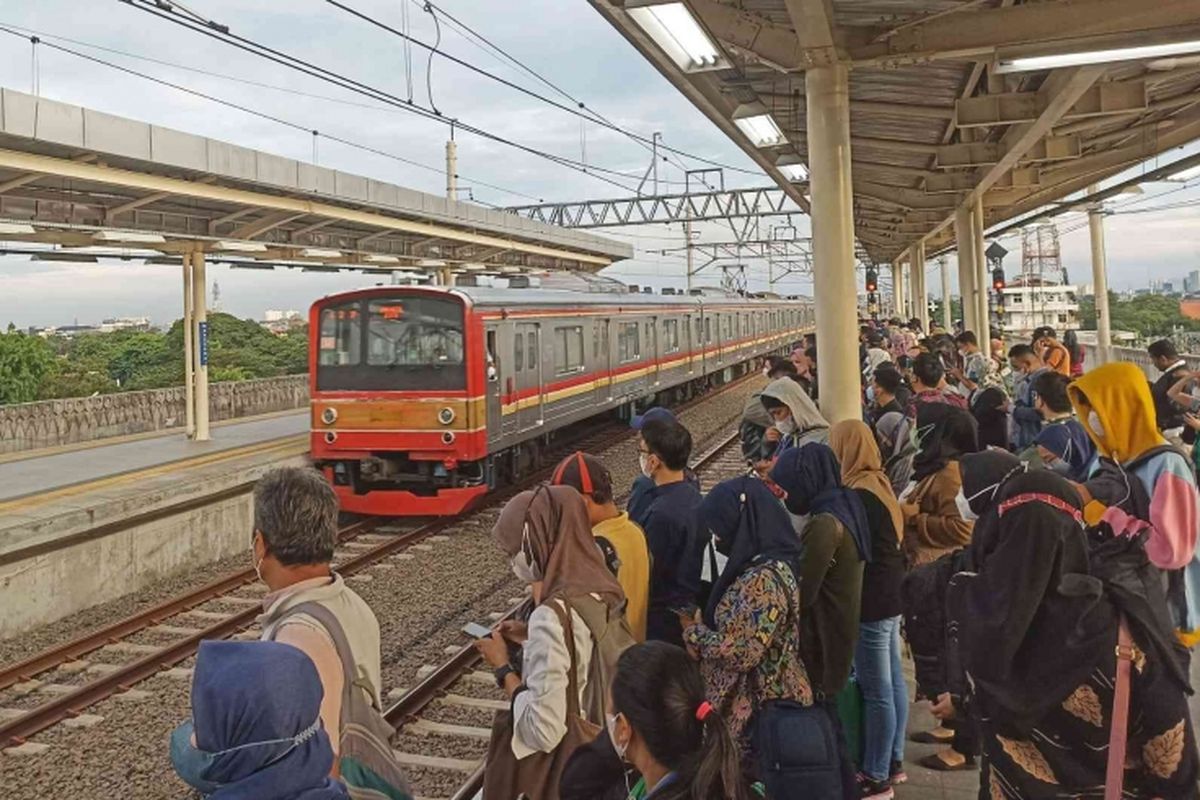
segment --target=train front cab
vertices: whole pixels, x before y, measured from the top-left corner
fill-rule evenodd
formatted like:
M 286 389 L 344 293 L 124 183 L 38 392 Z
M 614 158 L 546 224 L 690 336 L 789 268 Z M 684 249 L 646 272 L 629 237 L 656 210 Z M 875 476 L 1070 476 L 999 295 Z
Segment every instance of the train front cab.
M 313 460 L 331 482 L 344 511 L 387 516 L 448 515 L 458 513 L 488 491 L 484 470 L 487 452 L 484 350 L 481 326 L 471 323 L 470 305 L 461 294 L 434 289 L 390 287 L 336 296 L 314 304 L 310 316 L 311 451 Z

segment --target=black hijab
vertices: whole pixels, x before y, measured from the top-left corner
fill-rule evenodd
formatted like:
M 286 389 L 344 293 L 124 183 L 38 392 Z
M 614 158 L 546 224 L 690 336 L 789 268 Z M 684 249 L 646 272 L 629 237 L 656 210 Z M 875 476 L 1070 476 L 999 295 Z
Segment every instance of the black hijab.
M 991 446 L 1001 448 L 1007 447 L 1008 437 L 1008 420 L 1005 408 L 1007 397 L 1001 389 L 994 387 L 987 387 L 980 391 L 971 405 L 971 413 L 977 422 L 979 435 L 979 447 Z
M 828 514 L 836 518 L 847 530 L 855 541 L 861 561 L 870 562 L 872 553 L 871 533 L 863 504 L 856 492 L 844 486 L 841 476 L 841 469 L 833 450 L 825 444 L 812 442 L 801 447 L 785 450 L 772 468 L 769 478 L 787 493 L 784 501 L 788 511 L 798 515 Z
M 711 534 L 717 541 L 717 549 L 728 557 L 728 561 L 720 576 L 716 577 L 704 614 L 705 625 L 715 628 L 715 611 L 717 604 L 735 580 L 754 563 L 770 560 L 787 563 L 798 582 L 801 544 L 784 509 L 769 488 L 758 478 L 743 476 L 720 483 L 712 488 L 702 501 L 698 511 L 703 531 Z
M 1112 658 L 1117 634 L 1117 618 L 1114 606 L 1103 596 L 1101 581 L 1090 574 L 1081 502 L 1073 487 L 1059 476 L 1042 471 L 1017 475 L 1005 482 L 998 498 L 999 527 L 994 547 L 983 557 L 977 573 L 958 573 L 951 581 L 946 604 L 957 621 L 965 666 L 974 683 L 983 716 L 1008 735 L 1026 735 L 1051 710 L 1067 698 L 1097 666 Z
M 917 405 L 916 432 L 920 450 L 913 459 L 913 480 L 919 481 L 942 470 L 949 462 L 957 460 L 964 454 L 976 452 L 978 448 L 976 421 L 966 410 L 944 403 L 922 403 Z
M 963 494 L 976 517 L 969 549 L 971 569 L 976 569 L 996 545 L 999 529 L 998 503 L 1005 481 L 1025 472 L 1026 466 L 1013 454 L 1000 450 L 986 450 L 981 452 L 964 454 L 959 462 Z

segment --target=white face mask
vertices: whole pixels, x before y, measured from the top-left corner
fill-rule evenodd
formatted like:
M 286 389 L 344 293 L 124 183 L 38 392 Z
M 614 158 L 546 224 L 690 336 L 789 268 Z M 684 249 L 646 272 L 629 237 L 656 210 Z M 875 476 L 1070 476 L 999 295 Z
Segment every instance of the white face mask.
M 622 744 L 618 743 L 616 737 L 616 733 L 617 715 L 606 714 L 606 728 L 614 749 L 619 758 L 623 760 L 629 743 Z
M 650 454 L 646 453 L 639 453 L 639 467 L 642 474 L 647 477 L 651 477 L 653 471 L 649 465 L 649 460 Z
M 1088 426 L 1097 437 L 1104 438 L 1105 434 L 1105 431 L 1095 410 L 1090 410 L 1088 417 Z
M 530 555 L 532 550 L 529 544 L 529 525 L 526 521 L 523 531 L 522 549 L 512 557 L 511 562 L 512 571 L 517 578 L 527 584 L 535 583 L 543 579 L 540 568 Z
M 873 385 L 868 385 L 865 391 L 865 395 L 866 399 L 869 404 L 874 402 L 876 397 L 875 389 Z
M 961 518 L 965 521 L 972 522 L 978 519 L 978 515 L 971 508 L 962 488 L 960 488 L 955 498 L 955 503 Z
M 793 417 L 789 417 L 783 420 L 776 421 L 775 426 L 782 434 L 789 435 L 796 431 L 796 423 Z

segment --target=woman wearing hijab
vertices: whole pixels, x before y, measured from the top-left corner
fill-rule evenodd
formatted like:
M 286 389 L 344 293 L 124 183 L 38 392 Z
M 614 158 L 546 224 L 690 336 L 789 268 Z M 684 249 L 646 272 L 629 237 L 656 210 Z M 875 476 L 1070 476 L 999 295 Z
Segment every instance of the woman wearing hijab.
M 999 491 L 997 535 L 975 571 L 960 573 L 951 580 L 947 605 L 961 638 L 960 649 L 983 733 L 984 766 L 979 796 L 1036 800 L 1100 795 L 1113 782 L 1106 778 L 1117 675 L 1119 614 L 1102 581 L 1089 574 L 1089 555 L 1079 496 L 1063 478 L 1042 471 L 1014 476 Z M 1131 661 L 1125 766 L 1116 770 L 1123 777 L 1122 798 L 1194 798 L 1198 773 L 1196 746 L 1183 687 L 1166 663 L 1172 656 L 1163 653 L 1132 618 L 1127 618 L 1133 646 L 1123 650 Z
M 871 538 L 865 511 L 857 494 L 842 484 L 840 466 L 828 445 L 813 443 L 782 453 L 769 476 L 786 493 L 784 503 L 790 513 L 800 516 L 801 655 L 813 687 L 820 694 L 836 728 L 841 729 L 834 700 L 849 678 L 858 636 L 864 565 L 871 557 Z M 848 754 L 841 752 L 844 784 L 852 794 L 856 783 Z M 838 739 L 844 747 L 844 736 Z
M 946 592 L 951 576 L 960 571 L 970 571 L 994 546 L 998 521 L 996 499 L 1006 481 L 1025 471 L 1025 464 L 1012 454 L 1000 449 L 962 455 L 959 463 L 962 485 L 956 500 L 960 515 L 974 525 L 970 545 L 921 568 L 914 569 L 905 583 L 906 636 L 914 656 L 918 693 L 933 702 L 932 713 L 939 721 L 963 717 L 966 682 L 957 653 L 955 638 L 948 629 L 946 615 Z M 926 743 L 950 743 L 951 747 L 920 759 L 921 765 L 939 772 L 976 769 L 975 757 L 979 755 L 979 736 L 975 719 L 966 718 L 951 730 L 940 726 L 932 731 L 916 734 L 914 740 Z
M 534 607 L 527 623 L 507 622 L 489 638 L 477 640 L 476 646 L 494 671 L 497 682 L 511 701 L 513 734 L 510 748 L 518 761 L 534 753 L 554 753 L 567 733 L 567 694 L 571 656 L 563 621 L 570 625 L 580 712 L 589 722 L 603 725 L 606 687 L 599 678 L 611 674 L 620 652 L 634 640 L 621 611 L 625 596 L 595 544 L 584 501 L 572 487 L 543 485 L 517 495 L 507 503 L 493 529 L 493 538 L 511 562 L 514 575 L 532 587 Z M 524 646 L 519 673 L 510 663 L 508 642 Z
M 303 652 L 293 646 L 274 642 L 202 641 L 197 652 L 191 693 L 192 719 L 176 728 L 170 739 L 170 756 L 176 772 L 188 785 L 211 800 L 349 800 L 344 784 L 329 777 L 335 759 L 329 739 L 319 720 L 323 688 L 315 666 Z
M 1179 639 L 1189 648 L 1200 642 L 1200 539 L 1200 499 L 1187 457 L 1168 445 L 1156 427 L 1157 418 L 1149 388 L 1138 367 L 1128 363 L 1112 363 L 1088 372 L 1067 388 L 1077 417 L 1089 434 L 1102 460 L 1101 466 L 1085 485 L 1078 486 L 1086 504 L 1094 499 L 1107 506 L 1101 520 L 1117 534 L 1143 538 L 1146 555 L 1153 566 L 1164 571 L 1183 570 L 1173 582 L 1168 601 Z M 1129 485 L 1128 476 L 1137 477 L 1137 493 Z
M 962 485 L 958 462 L 961 455 L 978 450 L 975 420 L 966 411 L 946 404 L 927 403 L 918 405 L 916 421 L 911 434 L 919 451 L 913 459 L 912 481 L 900 496 L 901 508 L 905 518 L 904 545 L 910 564 L 915 566 L 930 563 L 945 554 L 970 542 L 972 524 L 962 517 L 954 501 Z
M 860 420 L 845 420 L 832 426 L 829 444 L 840 464 L 842 480 L 861 500 L 871 535 L 871 559 L 864 569 L 859 634 L 854 657 L 855 673 L 863 693 L 865 708 L 865 737 L 860 783 L 863 798 L 891 797 L 892 780 L 901 776 L 908 709 L 908 694 L 901 661 L 900 626 L 902 616 L 901 587 L 906 567 L 899 540 L 903 532 L 903 515 L 881 463 L 881 455 L 869 427 Z
M 973 396 L 970 406 L 970 412 L 977 422 L 979 439 L 978 443 L 980 448 L 992 447 L 1006 449 L 1008 442 L 1008 415 L 1007 411 L 1008 397 L 999 386 L 983 386 Z
M 728 562 L 715 583 L 701 618 L 684 621 L 683 641 L 699 662 L 710 702 L 726 721 L 733 736 L 738 741 L 747 764 L 754 765 L 754 729 L 747 723 L 768 704 L 777 701 L 793 701 L 807 707 L 813 703 L 813 694 L 801 655 L 799 639 L 801 603 L 797 581 L 801 547 L 788 517 L 775 496 L 761 480 L 742 476 L 714 486 L 700 506 L 700 519 L 712 534 L 716 549 L 727 557 Z M 772 788 L 777 777 L 770 764 L 760 762 L 754 771 Z M 782 800 L 793 797 L 800 788 L 789 788 L 782 794 L 770 794 Z
M 799 447 L 811 442 L 824 442 L 828 440 L 829 425 L 813 401 L 796 381 L 788 376 L 771 382 L 761 393 L 761 402 L 773 418 L 775 434 L 768 430 L 767 441 L 777 440 L 776 455 L 789 448 Z
M 913 459 L 917 451 L 906 434 L 906 419 L 903 412 L 893 411 L 883 415 L 875 422 L 875 433 L 881 454 L 884 459 L 884 469 L 894 494 L 898 495 L 907 487 L 911 480 Z

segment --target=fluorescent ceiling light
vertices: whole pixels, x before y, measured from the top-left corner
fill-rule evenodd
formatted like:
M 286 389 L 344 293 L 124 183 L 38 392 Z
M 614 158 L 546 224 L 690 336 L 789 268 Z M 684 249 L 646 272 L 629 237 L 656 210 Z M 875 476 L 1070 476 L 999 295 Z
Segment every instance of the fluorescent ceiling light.
M 36 229 L 31 225 L 14 223 L 0 222 L 0 235 L 19 235 L 34 234 Z
M 114 231 L 102 230 L 94 233 L 92 238 L 97 241 L 142 244 L 158 244 L 165 243 L 166 239 L 162 235 L 127 231 Z
M 631 8 L 627 12 L 649 37 L 684 71 L 692 71 L 722 67 L 725 63 L 716 45 L 681 1 Z
M 807 179 L 808 175 L 807 169 L 798 155 L 786 153 L 776 158 L 776 166 L 785 177 L 792 182 L 801 182 Z
M 485 271 L 489 268 L 485 265 L 480 263 L 475 263 L 463 263 L 461 266 L 462 269 L 468 271 Z
M 446 262 L 442 260 L 425 259 L 417 261 L 416 266 L 423 267 L 442 267 L 446 266 Z
M 377 254 L 372 254 L 364 257 L 364 261 L 372 263 L 387 264 L 392 264 L 399 263 L 400 259 L 397 257 L 389 255 Z
M 1200 176 L 1200 164 L 1180 171 L 1169 176 L 1168 176 L 1167 180 L 1174 181 L 1187 181 Z
M 996 70 L 997 74 L 1012 72 L 1049 69 L 1062 67 L 1127 61 L 1195 53 L 1200 53 L 1200 39 L 1176 43 L 1123 48 L 1020 58 L 1000 61 Z
M 264 252 L 268 249 L 266 245 L 261 243 L 232 240 L 217 241 L 214 245 L 214 249 L 223 251 L 238 252 Z
M 741 104 L 734 112 L 731 118 L 744 135 L 748 137 L 756 147 L 769 147 L 783 144 L 787 141 L 781 129 L 762 103 Z
M 342 256 L 342 252 L 339 250 L 319 248 L 306 248 L 300 251 L 300 257 L 313 258 L 337 258 Z

